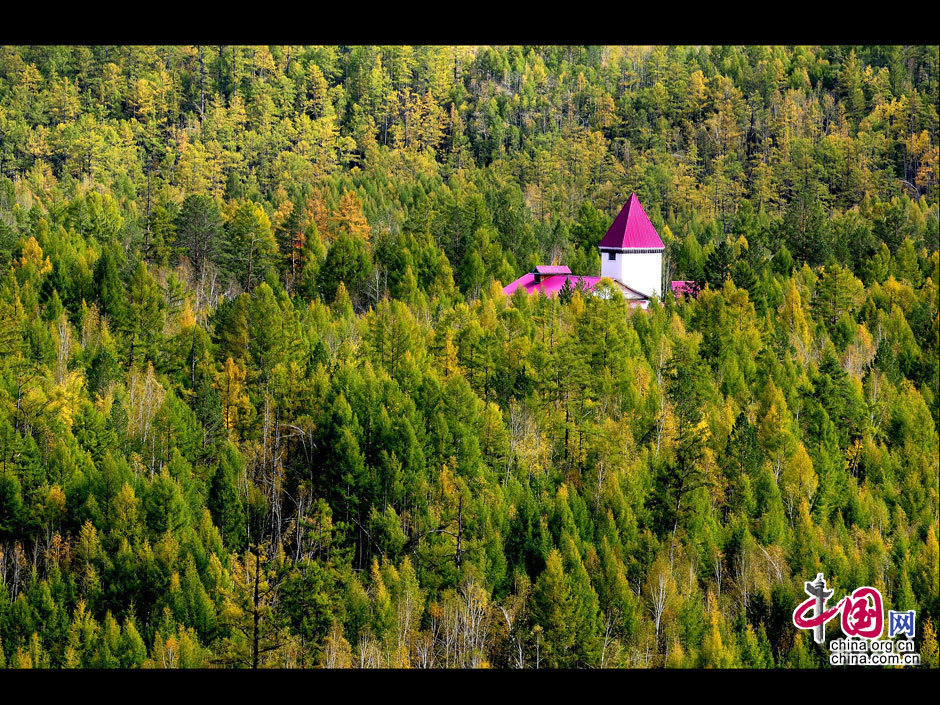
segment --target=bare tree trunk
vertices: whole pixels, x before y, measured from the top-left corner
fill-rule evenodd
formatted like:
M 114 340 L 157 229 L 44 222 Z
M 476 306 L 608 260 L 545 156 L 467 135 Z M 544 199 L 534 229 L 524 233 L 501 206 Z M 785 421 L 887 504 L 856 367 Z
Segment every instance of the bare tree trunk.
M 463 499 L 461 495 L 459 500 L 458 509 L 458 526 L 455 559 L 456 566 L 459 572 L 462 548 L 462 509 Z
M 260 556 L 256 549 L 255 554 L 255 571 L 253 593 L 253 633 L 252 656 L 252 668 L 256 670 L 259 666 L 259 624 L 260 614 L 258 606 L 259 600 Z
M 200 44 L 198 47 L 199 54 L 200 74 L 200 116 L 201 120 L 204 120 L 205 114 L 205 68 L 203 48 Z

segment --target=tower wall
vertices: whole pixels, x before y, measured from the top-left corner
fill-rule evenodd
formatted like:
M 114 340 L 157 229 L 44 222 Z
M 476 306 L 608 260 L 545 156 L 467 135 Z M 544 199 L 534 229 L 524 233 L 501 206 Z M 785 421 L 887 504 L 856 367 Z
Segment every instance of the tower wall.
M 622 252 L 613 252 L 614 260 L 609 260 L 610 253 L 605 251 L 601 251 L 601 276 L 610 278 L 619 281 L 623 281 L 623 266 L 624 258 Z
M 661 286 L 662 270 L 662 252 L 645 252 L 613 251 L 614 259 L 610 260 L 610 252 L 601 250 L 601 276 L 616 279 L 639 292 L 648 296 L 662 296 Z

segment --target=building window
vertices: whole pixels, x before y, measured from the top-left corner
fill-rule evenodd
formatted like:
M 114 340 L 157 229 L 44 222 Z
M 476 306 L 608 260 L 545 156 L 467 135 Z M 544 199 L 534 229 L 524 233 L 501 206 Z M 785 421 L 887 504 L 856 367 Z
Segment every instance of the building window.
M 616 254 L 613 252 L 608 252 L 608 259 L 611 260 L 611 261 L 616 259 Z

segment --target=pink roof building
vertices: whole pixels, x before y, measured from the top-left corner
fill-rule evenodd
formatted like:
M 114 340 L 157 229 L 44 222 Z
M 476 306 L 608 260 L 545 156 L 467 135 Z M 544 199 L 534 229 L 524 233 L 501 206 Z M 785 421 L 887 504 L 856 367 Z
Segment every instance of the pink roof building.
M 675 297 L 675 298 L 696 297 L 700 290 L 699 284 L 693 280 L 675 280 L 671 282 L 671 289 Z
M 529 294 L 538 293 L 543 294 L 550 298 L 559 293 L 568 281 L 572 289 L 582 288 L 587 291 L 593 291 L 603 277 L 566 274 L 555 274 L 539 277 L 538 272 L 529 272 L 503 288 L 503 294 L 511 295 L 520 288 Z M 645 302 L 648 297 L 616 280 L 611 280 L 615 286 L 619 288 L 626 299 L 633 301 Z
M 662 256 L 665 246 L 645 212 L 634 192 L 619 213 L 598 245 L 602 259 L 601 276 L 583 276 L 572 274 L 566 265 L 541 265 L 503 288 L 503 292 L 508 295 L 521 288 L 528 293 L 542 293 L 550 297 L 558 293 L 568 281 L 573 289 L 579 285 L 592 292 L 602 278 L 609 278 L 619 287 L 626 299 L 645 308 L 650 298 L 661 295 Z
M 535 293 L 542 293 L 549 297 L 558 293 L 562 288 L 567 280 L 573 288 L 580 284 L 589 290 L 593 289 L 600 280 L 600 277 L 588 277 L 573 275 L 569 273 L 561 273 L 542 276 L 537 272 L 529 272 L 503 288 L 503 294 L 510 295 L 520 288 L 530 294 Z
M 567 266 L 561 265 L 537 265 L 534 272 L 544 275 L 565 274 L 571 274 L 570 270 Z

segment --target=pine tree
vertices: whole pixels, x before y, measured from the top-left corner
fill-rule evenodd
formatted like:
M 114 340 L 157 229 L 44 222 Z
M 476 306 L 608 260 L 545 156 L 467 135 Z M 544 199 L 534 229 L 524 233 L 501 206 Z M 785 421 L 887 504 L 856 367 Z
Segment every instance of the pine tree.
M 220 256 L 223 233 L 223 222 L 220 210 L 214 199 L 207 195 L 191 194 L 184 199 L 176 219 L 176 241 L 178 249 L 187 256 L 197 274 L 201 277 L 209 264 L 215 264 Z

